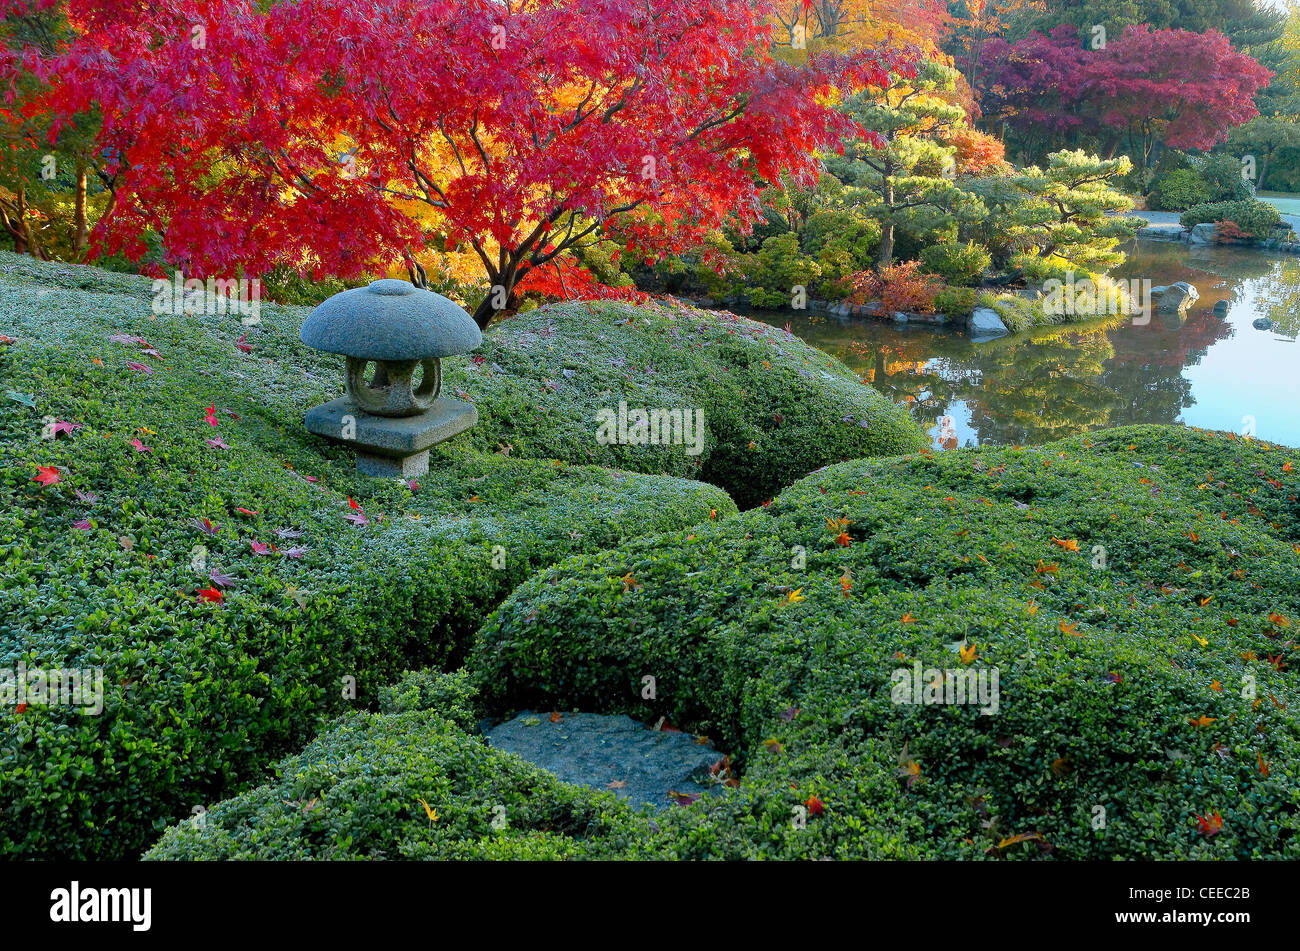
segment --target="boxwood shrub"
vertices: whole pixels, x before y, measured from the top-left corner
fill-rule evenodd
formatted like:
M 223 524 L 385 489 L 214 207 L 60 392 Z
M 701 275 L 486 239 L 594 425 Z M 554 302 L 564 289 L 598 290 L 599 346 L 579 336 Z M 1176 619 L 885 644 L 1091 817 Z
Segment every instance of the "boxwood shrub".
M 1198 224 L 1225 220 L 1235 222 L 1243 232 L 1258 238 L 1266 237 L 1283 225 L 1280 213 L 1273 205 L 1252 198 L 1243 200 L 1207 203 L 1193 206 L 1180 215 L 1180 223 L 1183 228 L 1191 228 Z
M 1300 549 L 1265 517 L 1221 515 L 1221 496 L 1202 487 L 1201 461 L 1217 460 L 1227 498 L 1253 481 L 1254 472 L 1230 472 L 1234 442 L 1222 436 L 1151 427 L 1109 432 L 1096 453 L 1070 441 L 1033 449 L 959 451 L 837 465 L 803 479 L 768 506 L 727 521 L 570 559 L 530 579 L 501 606 L 481 632 L 470 666 L 493 705 L 616 710 L 649 720 L 663 716 L 728 748 L 745 778 L 727 827 L 708 840 L 707 854 L 879 856 L 888 852 L 932 857 L 1189 858 L 1297 857 L 1300 796 L 1291 780 L 1300 764 L 1294 708 L 1297 619 L 1300 614 Z M 983 716 L 975 706 L 892 703 L 891 677 L 922 668 L 999 670 L 998 713 Z M 1287 450 L 1253 443 L 1243 470 L 1258 465 L 1279 507 L 1300 485 Z M 825 806 L 811 839 L 782 819 L 812 792 Z M 1198 818 L 1218 812 L 1223 830 L 1206 836 Z M 642 700 L 639 685 L 646 674 L 656 678 L 656 700 Z
M 1032 449 L 968 450 L 845 463 L 812 474 L 760 509 L 563 561 L 523 583 L 484 626 L 463 675 L 411 674 L 392 690 L 391 717 L 447 716 L 467 703 L 467 678 L 480 687 L 488 710 L 579 708 L 666 719 L 730 751 L 739 788 L 646 818 L 596 804 L 595 793 L 541 782 L 519 807 L 532 839 L 501 832 L 493 851 L 484 844 L 493 801 L 516 795 L 491 777 L 519 777 L 511 760 L 443 726 L 437 746 L 423 733 L 397 750 L 398 723 L 382 717 L 348 719 L 283 768 L 280 781 L 210 810 L 205 832 L 186 822 L 168 831 L 152 858 L 473 856 L 536 858 L 964 858 L 968 859 L 1297 858 L 1295 638 L 1300 605 L 1300 554 L 1280 516 L 1298 485 L 1294 450 L 1176 427 L 1134 427 L 1091 434 Z M 984 716 L 977 705 L 894 703 L 893 677 L 923 668 L 998 672 L 998 711 Z M 432 831 L 410 800 L 431 788 L 455 820 Z M 441 778 L 483 760 L 495 764 L 462 783 Z M 555 803 L 585 803 L 578 823 Z M 1210 836 L 1199 819 L 1217 814 L 1223 827 Z M 655 700 L 641 699 L 646 675 L 656 677 Z
M 509 446 L 512 456 L 555 458 L 700 479 L 724 487 L 743 509 L 764 502 L 794 480 L 823 465 L 857 457 L 897 453 L 924 448 L 928 439 L 911 417 L 832 358 L 781 329 L 731 314 L 683 306 L 567 303 L 519 314 L 494 327 L 480 351 L 482 361 L 466 361 L 447 370 L 446 386 L 466 392 L 485 417 L 468 436 L 485 451 Z M 621 402 L 629 408 L 703 410 L 707 434 L 701 454 L 689 454 L 680 446 L 601 445 L 594 439 L 600 410 L 618 411 Z
M 233 317 L 151 315 L 148 281 L 1 255 L 0 331 L 12 339 L 0 352 L 0 669 L 103 669 L 106 706 L 100 716 L 34 703 L 0 717 L 0 855 L 112 858 L 135 855 L 169 823 L 254 781 L 273 758 L 300 747 L 327 719 L 348 708 L 373 708 L 379 690 L 409 667 L 455 665 L 485 613 L 533 570 L 570 554 L 736 512 L 723 490 L 702 483 L 474 451 L 463 439 L 437 447 L 429 475 L 414 484 L 358 476 L 349 453 L 308 436 L 300 423 L 304 408 L 338 394 L 342 379 L 337 359 L 307 350 L 296 338 L 303 310 L 265 306 L 260 324 L 244 327 Z

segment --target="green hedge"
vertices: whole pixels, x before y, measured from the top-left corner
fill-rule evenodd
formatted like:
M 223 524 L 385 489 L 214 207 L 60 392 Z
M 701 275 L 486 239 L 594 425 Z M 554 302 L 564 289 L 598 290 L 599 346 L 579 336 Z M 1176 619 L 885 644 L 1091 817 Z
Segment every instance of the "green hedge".
M 1272 514 L 1300 487 L 1293 450 L 1175 427 L 1135 427 L 1092 434 L 1033 449 L 967 450 L 847 463 L 810 475 L 761 509 L 562 562 L 522 584 L 484 626 L 467 668 L 490 709 L 575 707 L 670 720 L 731 752 L 741 787 L 653 817 L 653 828 L 620 812 L 584 812 L 585 824 L 548 819 L 565 839 L 490 853 L 495 857 L 813 858 L 1296 858 L 1300 802 L 1292 640 L 1300 617 L 1300 555 L 1288 534 L 1295 525 L 1264 514 L 1219 515 L 1229 501 Z M 387 736 L 397 725 L 374 718 L 341 724 L 304 758 L 329 762 L 327 774 L 290 760 L 279 783 L 211 810 L 204 833 L 184 825 L 169 831 L 153 854 L 159 858 L 480 856 L 495 789 L 426 781 L 428 741 L 415 741 L 394 755 L 347 737 Z M 987 717 L 971 706 L 896 704 L 890 678 L 918 661 L 926 668 L 999 671 L 999 710 Z M 388 710 L 464 709 L 465 679 L 420 673 L 398 684 Z M 408 800 L 431 786 L 456 810 L 455 841 L 428 829 Z M 530 801 L 545 814 L 590 793 L 546 785 Z M 497 756 L 478 740 L 456 737 L 450 763 Z M 1203 835 L 1197 817 L 1218 812 L 1225 822 L 1217 836 Z M 640 699 L 645 675 L 656 677 L 656 701 Z M 324 812 L 318 819 L 297 814 L 315 798 Z M 822 810 L 797 821 L 814 796 Z M 968 667 L 958 652 L 963 643 L 976 652 Z M 1094 567 L 1097 544 L 1105 547 L 1105 567 Z
M 551 774 L 516 757 L 493 750 L 435 712 L 417 710 L 391 715 L 349 714 L 298 755 L 280 764 L 276 780 L 229 801 L 216 804 L 204 815 L 171 827 L 145 858 L 154 859 L 346 860 L 359 855 L 378 859 L 437 860 L 566 859 L 637 853 L 637 843 L 654 838 L 651 823 L 617 802 L 613 796 L 563 784 Z M 437 812 L 431 821 L 420 799 Z
M 726 832 L 719 818 L 705 852 L 735 856 L 880 855 L 887 837 L 899 853 L 941 858 L 1051 855 L 1062 858 L 1297 857 L 1299 743 L 1293 709 L 1295 628 L 1300 618 L 1300 553 L 1266 521 L 1219 517 L 1219 498 L 1198 487 L 1198 473 L 1117 446 L 1140 445 L 1157 454 L 1161 436 L 1185 439 L 1185 455 L 1228 462 L 1236 446 L 1224 437 L 1153 427 L 1105 434 L 1114 445 L 1094 454 L 1068 442 L 1027 450 L 964 451 L 839 465 L 801 481 L 765 508 L 729 521 L 603 553 L 572 558 L 522 585 L 484 628 L 470 666 L 490 701 L 500 707 L 583 708 L 669 719 L 732 750 L 746 777 L 726 822 L 749 833 Z M 975 644 L 975 669 L 1000 669 L 1000 712 L 988 717 L 967 706 L 910 706 L 890 702 L 891 673 L 920 661 L 925 668 L 962 668 L 956 644 Z M 811 789 L 824 800 L 828 819 L 811 839 L 778 820 Z M 1278 499 L 1290 499 L 1300 477 L 1282 468 L 1296 453 L 1273 448 L 1260 463 Z M 1226 821 L 1221 834 L 1205 837 L 1195 817 L 1218 810 Z M 642 702 L 636 687 L 645 674 L 657 677 L 657 702 Z M 919 763 L 921 781 L 908 787 L 899 757 Z M 1242 472 L 1223 481 L 1241 491 L 1253 480 Z M 1105 546 L 1105 568 L 1093 568 L 1096 546 Z M 1106 828 L 1093 828 L 1098 805 L 1105 810 Z M 1252 677 L 1259 703 L 1241 696 Z M 1017 834 L 1039 838 L 998 847 Z
M 1208 203 L 1194 206 L 1180 215 L 1180 223 L 1183 228 L 1191 228 L 1198 224 L 1226 220 L 1234 222 L 1246 233 L 1259 238 L 1265 237 L 1283 225 L 1280 214 L 1274 206 L 1255 199 Z
M 494 327 L 479 352 L 483 362 L 466 361 L 447 370 L 445 386 L 466 393 L 485 417 L 469 434 L 474 444 L 486 450 L 509 448 L 513 456 L 553 458 L 700 479 L 723 487 L 743 509 L 768 500 L 788 484 L 820 466 L 852 458 L 917 450 L 929 442 L 910 416 L 833 359 L 780 329 L 735 315 L 680 306 L 570 303 L 550 306 L 513 317 Z M 679 445 L 600 445 L 595 439 L 599 411 L 618 411 L 621 402 L 631 408 L 702 410 L 707 432 L 702 453 L 690 455 Z
M 134 855 L 166 825 L 256 779 L 268 761 L 302 745 L 326 719 L 348 708 L 374 706 L 378 692 L 406 667 L 454 664 L 486 613 L 529 573 L 566 555 L 736 512 L 718 488 L 676 479 L 475 452 L 461 439 L 435 449 L 432 470 L 413 491 L 400 481 L 359 477 L 349 454 L 304 433 L 302 410 L 339 393 L 342 378 L 337 358 L 309 351 L 296 338 L 304 311 L 267 306 L 255 327 L 225 316 L 151 317 L 148 281 L 0 255 L 0 332 L 17 339 L 0 353 L 0 668 L 103 668 L 107 708 L 98 716 L 36 704 L 4 718 L 0 776 L 0 855 L 110 858 Z M 232 579 L 220 604 L 201 600 L 212 568 Z M 41 467 L 60 467 L 61 481 L 45 487 L 33 480 Z M 46 417 L 82 425 L 45 439 Z M 349 497 L 361 506 L 370 524 L 351 525 Z M 345 677 L 356 678 L 356 700 L 343 697 Z M 196 527 L 204 518 L 221 527 L 214 537 Z M 132 337 L 145 338 L 159 356 L 148 356 Z M 148 374 L 128 368 L 127 360 L 152 368 Z M 256 554 L 251 541 L 279 548 Z M 219 426 L 204 421 L 210 405 Z

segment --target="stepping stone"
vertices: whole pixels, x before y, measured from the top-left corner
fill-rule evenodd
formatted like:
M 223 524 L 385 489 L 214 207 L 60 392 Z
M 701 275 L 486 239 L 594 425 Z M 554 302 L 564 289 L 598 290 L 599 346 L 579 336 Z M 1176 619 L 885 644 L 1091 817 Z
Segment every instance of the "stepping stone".
M 555 774 L 560 780 L 610 792 L 634 805 L 648 804 L 661 809 L 684 803 L 690 798 L 716 794 L 728 787 L 713 781 L 711 771 L 725 756 L 688 733 L 653 730 L 629 717 L 582 713 L 564 713 L 556 723 L 551 721 L 549 713 L 523 712 L 514 718 L 484 729 L 484 736 L 491 747 L 513 753 Z M 674 792 L 681 795 L 675 800 L 669 796 Z

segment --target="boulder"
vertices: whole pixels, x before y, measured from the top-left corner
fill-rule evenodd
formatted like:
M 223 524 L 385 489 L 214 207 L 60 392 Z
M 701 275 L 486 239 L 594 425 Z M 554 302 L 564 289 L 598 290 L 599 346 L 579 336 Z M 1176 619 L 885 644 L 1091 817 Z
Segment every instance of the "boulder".
M 1216 239 L 1216 227 L 1214 223 L 1210 222 L 1205 222 L 1194 226 L 1188 235 L 1188 241 L 1189 245 L 1199 246 L 1210 245 L 1214 244 Z
M 1183 315 L 1199 298 L 1199 294 L 1194 286 L 1186 282 L 1178 282 L 1171 285 L 1154 287 L 1150 292 L 1150 297 L 1158 312 L 1165 315 Z
M 1254 320 L 1252 325 L 1256 330 L 1267 331 L 1272 329 L 1274 325 L 1272 319 L 1265 317 L 1261 317 Z
M 996 311 L 987 307 L 979 307 L 974 310 L 967 321 L 967 330 L 972 339 L 978 342 L 994 339 L 1007 334 L 1009 331 Z
M 1215 303 L 1213 312 L 1216 317 L 1221 319 L 1226 317 L 1229 307 L 1228 301 L 1224 300 L 1220 300 Z

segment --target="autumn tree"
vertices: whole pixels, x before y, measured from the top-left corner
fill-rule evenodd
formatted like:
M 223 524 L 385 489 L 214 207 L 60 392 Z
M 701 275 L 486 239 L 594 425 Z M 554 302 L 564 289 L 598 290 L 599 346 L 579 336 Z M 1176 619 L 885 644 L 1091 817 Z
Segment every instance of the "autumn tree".
M 1284 14 L 1257 0 L 1098 0 L 1050 0 L 1033 5 L 1025 16 L 1015 19 L 1010 37 L 1013 42 L 1033 32 L 1049 33 L 1059 26 L 1073 26 L 1084 36 L 1090 36 L 1094 27 L 1103 27 L 1108 38 L 1118 37 L 1128 26 L 1146 25 L 1155 32 L 1174 28 L 1199 34 L 1214 30 L 1225 34 L 1236 48 L 1259 46 L 1275 39 L 1282 33 Z
M 1269 82 L 1270 72 L 1251 57 L 1232 48 L 1226 36 L 1213 30 L 1203 34 L 1174 29 L 1154 31 L 1144 25 L 1127 27 L 1120 36 L 1095 49 L 1087 48 L 1072 26 L 1057 27 L 1048 37 L 1037 33 L 1012 46 L 998 39 L 988 45 L 989 66 L 979 80 L 985 111 L 1031 133 L 1043 130 L 1086 132 L 1098 140 L 1105 154 L 1113 157 L 1127 136 L 1145 169 L 1157 140 L 1176 148 L 1208 150 L 1225 139 L 1229 130 L 1258 114 L 1252 97 Z
M 615 233 L 634 253 L 649 257 L 688 245 L 731 213 L 746 228 L 759 218 L 759 189 L 785 174 L 809 184 L 819 171 L 818 148 L 834 148 L 854 124 L 818 97 L 907 72 L 905 57 L 889 51 L 818 55 L 799 68 L 770 56 L 770 30 L 748 0 L 514 0 L 309 0 L 266 7 L 241 0 L 162 0 L 144 13 L 125 0 L 70 0 L 79 20 L 96 24 L 32 67 L 52 88 L 44 106 L 60 116 L 100 107 L 103 119 L 98 141 L 125 156 L 117 206 L 96 234 L 105 249 L 142 253 L 141 232 L 158 231 L 169 262 L 195 275 L 263 272 L 283 263 L 348 277 L 405 263 L 414 281 L 424 281 L 419 256 L 429 247 L 469 249 L 493 288 L 474 315 L 481 326 L 513 296 L 522 277 L 584 243 Z

